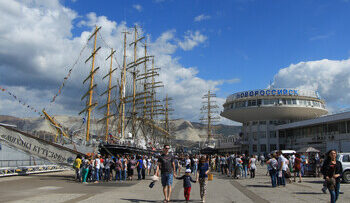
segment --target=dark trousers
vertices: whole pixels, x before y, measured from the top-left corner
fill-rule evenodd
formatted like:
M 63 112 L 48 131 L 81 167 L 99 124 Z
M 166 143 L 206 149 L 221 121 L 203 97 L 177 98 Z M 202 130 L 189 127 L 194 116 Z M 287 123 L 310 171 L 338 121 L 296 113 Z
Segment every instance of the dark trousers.
M 141 168 L 138 167 L 137 170 L 138 176 L 138 180 L 141 180 Z
M 145 179 L 145 168 L 142 168 L 142 179 Z
M 255 178 L 255 169 L 250 169 L 250 174 L 251 178 Z
M 277 173 L 277 183 L 278 185 L 282 185 L 285 186 L 286 185 L 285 182 L 285 172 L 287 171 L 282 170 L 282 177 L 279 177 L 279 170 Z
M 277 177 L 276 174 L 276 170 L 269 170 L 269 172 L 271 179 L 272 187 L 276 187 L 276 183 L 277 179 L 276 181 Z
M 106 179 L 104 180 L 108 182 L 110 178 L 110 168 L 106 169 L 105 170 L 105 177 L 104 178 Z
M 184 196 L 187 202 L 188 201 L 189 201 L 191 189 L 191 187 L 185 187 L 184 190 Z

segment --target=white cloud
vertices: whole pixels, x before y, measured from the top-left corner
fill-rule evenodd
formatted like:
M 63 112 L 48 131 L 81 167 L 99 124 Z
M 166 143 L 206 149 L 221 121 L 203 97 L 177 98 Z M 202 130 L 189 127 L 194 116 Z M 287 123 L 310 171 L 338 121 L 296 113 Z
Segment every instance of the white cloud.
M 202 14 L 198 16 L 197 15 L 194 19 L 194 22 L 199 22 L 205 20 L 207 20 L 211 18 L 211 16 L 203 14 Z
M 312 37 L 309 39 L 310 41 L 321 40 L 326 39 L 332 36 L 333 34 L 334 36 L 334 32 L 329 32 L 331 33 L 321 35 L 317 35 Z
M 200 31 L 196 30 L 198 31 L 192 32 L 194 31 L 187 31 L 185 34 L 184 39 L 183 41 L 179 41 L 178 44 L 182 49 L 186 51 L 191 50 L 196 46 L 206 41 L 208 37 L 200 33 Z
M 226 83 L 230 84 L 239 83 L 240 81 L 240 79 L 238 78 L 234 78 L 232 79 L 223 81 Z
M 324 60 L 315 61 L 301 62 L 297 64 L 292 64 L 288 67 L 282 69 L 275 75 L 274 80 L 274 87 L 299 88 L 306 89 L 315 90 L 319 92 L 321 97 L 324 98 L 328 105 L 330 110 L 338 110 L 345 105 L 350 106 L 350 59 L 344 60 L 334 60 L 322 59 Z
M 122 32 L 128 30 L 126 22 L 114 22 L 103 16 L 98 16 L 94 13 L 90 13 L 85 16 L 78 18 L 77 12 L 65 7 L 58 1 L 25 1 L 21 3 L 14 1 L 0 1 L 0 38 L 0 75 L 0 86 L 9 89 L 28 104 L 39 110 L 45 107 L 52 114 L 64 114 L 75 115 L 84 108 L 85 102 L 80 99 L 87 90 L 87 84 L 83 84 L 83 80 L 87 77 L 91 67 L 91 60 L 86 65 L 83 61 L 90 56 L 92 49 L 92 40 L 88 45 L 66 83 L 61 95 L 57 97 L 56 102 L 50 105 L 51 98 L 56 94 L 61 83 L 79 54 L 95 25 L 103 26 L 97 38 L 97 46 L 102 46 L 96 57 L 96 66 L 100 67 L 95 80 L 98 85 L 93 98 L 102 105 L 105 99 L 97 96 L 106 90 L 106 82 L 101 79 L 107 72 L 110 63 L 104 59 L 110 54 L 110 46 L 116 49 L 116 56 L 117 62 L 114 67 L 122 65 L 123 41 Z M 177 48 L 189 50 L 206 40 L 206 37 L 198 32 L 187 32 L 184 42 L 178 42 L 175 36 L 176 30 L 169 30 L 164 32 L 157 38 L 148 37 L 149 55 L 155 55 L 155 65 L 161 68 L 159 79 L 164 82 L 165 87 L 158 94 L 163 97 L 167 94 L 174 98 L 173 106 L 175 110 L 173 118 L 182 118 L 197 121 L 200 116 L 201 98 L 208 90 L 217 91 L 219 86 L 223 81 L 204 80 L 197 76 L 198 71 L 197 67 L 185 67 L 179 63 L 177 58 L 173 56 Z M 37 115 L 24 108 L 6 94 L 0 93 L 0 110 L 1 114 L 25 117 Z M 84 30 L 80 35 L 73 36 L 72 28 L 78 25 Z M 132 60 L 133 51 L 131 47 L 127 51 L 127 64 Z M 103 111 L 95 111 L 94 116 L 98 117 L 103 115 Z M 143 49 L 138 49 L 138 56 L 144 55 Z M 120 69 L 114 74 L 114 78 L 119 78 Z M 128 35 L 128 45 L 132 39 L 132 35 Z M 144 34 L 141 28 L 138 33 Z M 108 47 L 104 42 L 105 40 L 109 45 Z M 128 81 L 132 77 L 128 76 Z
M 143 8 L 140 4 L 135 4 L 134 3 L 133 8 L 140 12 L 144 9 Z

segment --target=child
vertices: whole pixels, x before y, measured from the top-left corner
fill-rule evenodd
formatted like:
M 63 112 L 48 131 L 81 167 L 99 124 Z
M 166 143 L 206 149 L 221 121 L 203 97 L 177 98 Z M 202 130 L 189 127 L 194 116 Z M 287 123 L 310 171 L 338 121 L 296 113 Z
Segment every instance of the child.
M 185 173 L 186 174 L 181 177 L 175 178 L 178 179 L 183 179 L 184 195 L 184 196 L 186 200 L 186 202 L 188 202 L 190 197 L 191 186 L 191 182 L 196 183 L 196 181 L 192 179 L 191 175 L 190 177 L 191 171 L 191 169 L 186 169 Z

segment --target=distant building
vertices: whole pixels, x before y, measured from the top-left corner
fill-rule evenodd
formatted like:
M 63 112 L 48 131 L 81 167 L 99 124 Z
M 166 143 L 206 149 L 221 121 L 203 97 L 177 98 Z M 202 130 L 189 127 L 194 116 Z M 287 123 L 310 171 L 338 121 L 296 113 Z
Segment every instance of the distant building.
M 335 149 L 340 152 L 350 152 L 350 112 L 345 112 L 326 116 L 314 119 L 301 121 L 287 124 L 280 125 L 275 127 L 276 131 L 277 137 L 279 137 L 281 143 L 285 143 L 287 149 L 299 149 L 308 146 L 312 146 L 324 152 L 331 149 Z
M 242 152 L 241 151 L 242 149 L 242 140 L 240 136 L 238 135 L 233 135 L 235 136 L 230 136 L 226 138 L 217 139 L 216 142 L 216 148 L 219 154 L 224 154 L 229 153 L 229 154 Z
M 224 104 L 224 110 L 220 115 L 224 117 L 243 124 L 242 129 L 242 146 L 241 151 L 243 152 L 247 151 L 251 154 L 268 153 L 274 150 L 285 149 L 289 148 L 287 140 L 276 132 L 276 127 L 280 125 L 310 119 L 317 118 L 328 113 L 325 107 L 325 103 L 320 97 L 318 92 L 314 91 L 297 89 L 277 88 L 273 88 L 271 89 L 264 89 L 239 92 L 229 96 Z

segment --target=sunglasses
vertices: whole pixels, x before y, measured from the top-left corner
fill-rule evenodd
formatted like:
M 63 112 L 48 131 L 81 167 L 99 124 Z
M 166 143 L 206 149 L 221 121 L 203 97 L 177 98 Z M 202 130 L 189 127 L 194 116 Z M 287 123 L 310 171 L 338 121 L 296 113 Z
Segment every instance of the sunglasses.
M 163 149 L 169 150 L 171 148 L 165 148 Z

